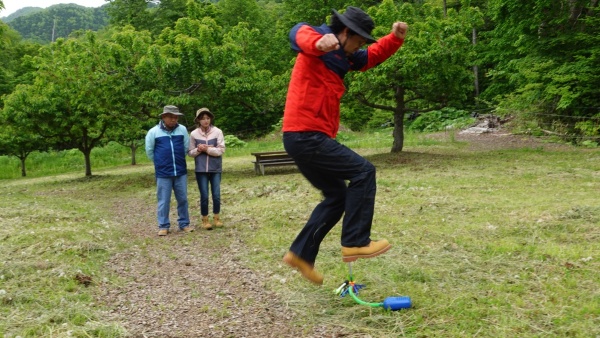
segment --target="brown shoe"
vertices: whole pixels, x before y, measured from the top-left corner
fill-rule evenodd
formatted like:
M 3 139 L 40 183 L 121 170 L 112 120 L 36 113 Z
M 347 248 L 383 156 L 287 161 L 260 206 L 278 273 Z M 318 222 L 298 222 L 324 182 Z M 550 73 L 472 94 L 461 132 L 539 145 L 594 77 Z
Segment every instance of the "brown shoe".
M 220 218 L 219 214 L 214 214 L 213 216 L 213 220 L 214 226 L 218 228 L 223 226 L 223 223 Z
M 318 285 L 323 285 L 323 275 L 313 268 L 315 267 L 290 251 L 285 254 L 283 258 L 283 262 L 289 266 L 298 270 L 303 276 L 311 282 Z
M 202 225 L 204 229 L 208 230 L 212 230 L 212 225 L 209 220 L 208 217 L 209 216 L 202 216 Z
M 384 253 L 389 250 L 391 246 L 387 240 L 383 239 L 378 241 L 371 241 L 368 246 L 360 247 L 342 247 L 342 257 L 344 262 L 351 262 L 355 261 L 359 258 L 371 258 L 379 255 Z
M 168 234 L 168 230 L 166 229 L 160 229 L 158 232 L 158 236 L 166 236 Z
M 188 233 L 193 232 L 195 230 L 192 226 L 188 226 L 180 230 L 181 232 Z

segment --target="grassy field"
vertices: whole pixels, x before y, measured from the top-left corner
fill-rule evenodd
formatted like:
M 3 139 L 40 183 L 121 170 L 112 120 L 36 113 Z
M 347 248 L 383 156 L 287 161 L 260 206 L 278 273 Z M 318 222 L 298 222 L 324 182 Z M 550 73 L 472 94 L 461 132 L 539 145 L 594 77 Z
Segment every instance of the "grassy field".
M 544 147 L 475 151 L 450 136 L 438 142 L 421 136 L 408 135 L 404 152 L 391 155 L 389 134 L 344 134 L 340 138 L 378 167 L 378 190 L 372 239 L 387 238 L 394 246 L 386 255 L 370 260 L 360 260 L 353 264 L 354 280 L 368 286 L 358 295 L 367 302 L 379 302 L 390 296 L 411 296 L 413 309 L 391 312 L 356 304 L 350 297 L 341 298 L 333 292 L 346 277 L 349 269 L 340 259 L 339 226 L 324 240 L 316 266 L 326 276 L 323 287 L 313 287 L 279 261 L 320 197 L 294 168 L 268 169 L 265 177 L 253 174 L 251 151 L 282 149 L 277 137 L 227 151 L 222 185 L 223 215 L 235 224 L 246 246 L 239 256 L 245 265 L 266 276 L 265 285 L 299 314 L 293 325 L 335 327 L 355 337 L 600 337 L 600 150 Z M 124 222 L 113 214 L 120 200 L 142 195 L 152 204 L 154 190 L 152 168 L 140 151 L 137 167 L 128 166 L 128 151 L 110 155 L 114 162 L 104 158 L 100 150 L 92 163 L 107 163 L 92 169 L 95 176 L 85 179 L 83 168 L 71 164 L 72 160 L 31 159 L 38 165 L 28 170 L 28 178 L 1 179 L 2 197 L 0 212 L 0 337 L 123 337 L 128 334 L 120 323 L 105 321 L 94 284 L 86 286 L 85 277 L 101 280 L 106 288 L 121 283 L 119 277 L 107 272 L 106 261 L 117 252 L 125 252 L 142 241 L 151 247 L 157 238 L 132 239 Z M 0 172 L 15 171 L 15 161 L 0 158 Z M 50 171 L 62 166 L 63 174 Z

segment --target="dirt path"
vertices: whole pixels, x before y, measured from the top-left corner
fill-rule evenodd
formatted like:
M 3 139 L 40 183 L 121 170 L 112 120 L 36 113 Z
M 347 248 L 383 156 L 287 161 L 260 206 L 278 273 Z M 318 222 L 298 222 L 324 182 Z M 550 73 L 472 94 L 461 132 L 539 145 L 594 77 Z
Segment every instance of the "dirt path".
M 264 287 L 262 277 L 242 265 L 236 258 L 244 246 L 234 228 L 194 232 L 189 234 L 173 233 L 163 238 L 156 238 L 154 226 L 154 206 L 129 200 L 126 205 L 115 206 L 115 210 L 128 210 L 120 219 L 135 219 L 133 223 L 127 225 L 129 234 L 135 242 L 145 243 L 111 257 L 109 264 L 111 270 L 126 282 L 122 285 L 102 286 L 98 298 L 113 311 L 106 314 L 108 320 L 119 322 L 132 337 L 294 337 L 307 336 L 290 323 L 295 317 L 290 308 Z

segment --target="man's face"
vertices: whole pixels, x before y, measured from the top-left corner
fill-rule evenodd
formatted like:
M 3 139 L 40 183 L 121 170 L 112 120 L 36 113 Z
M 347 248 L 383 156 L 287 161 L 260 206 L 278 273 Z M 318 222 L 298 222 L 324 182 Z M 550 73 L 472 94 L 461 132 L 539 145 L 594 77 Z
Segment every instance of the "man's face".
M 162 115 L 162 120 L 166 128 L 170 130 L 174 128 L 177 125 L 179 116 L 169 113 L 167 113 Z
M 357 34 L 353 35 L 350 35 L 346 34 L 346 40 L 344 46 L 344 51 L 348 56 L 351 55 L 357 51 L 363 46 L 366 44 L 367 40 L 363 37 Z

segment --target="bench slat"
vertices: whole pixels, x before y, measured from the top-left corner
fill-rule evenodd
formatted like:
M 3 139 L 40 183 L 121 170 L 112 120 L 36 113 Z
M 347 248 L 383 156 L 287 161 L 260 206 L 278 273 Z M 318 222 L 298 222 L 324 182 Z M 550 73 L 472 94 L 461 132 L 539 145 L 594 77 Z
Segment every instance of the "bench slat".
M 270 152 L 258 152 L 252 153 L 256 158 L 256 160 L 251 162 L 255 164 L 255 171 L 258 175 L 259 171 L 264 176 L 265 167 L 270 166 L 276 166 L 295 165 L 294 160 L 284 151 L 272 151 Z

